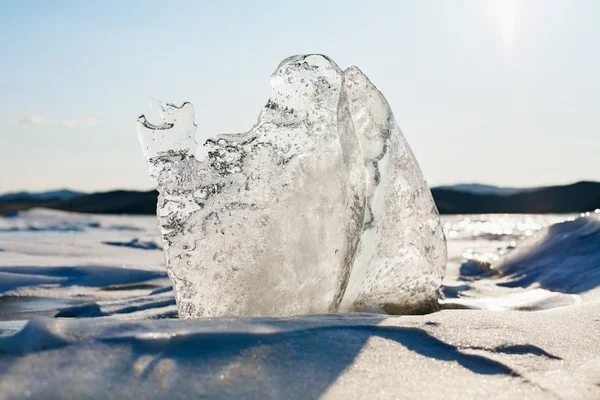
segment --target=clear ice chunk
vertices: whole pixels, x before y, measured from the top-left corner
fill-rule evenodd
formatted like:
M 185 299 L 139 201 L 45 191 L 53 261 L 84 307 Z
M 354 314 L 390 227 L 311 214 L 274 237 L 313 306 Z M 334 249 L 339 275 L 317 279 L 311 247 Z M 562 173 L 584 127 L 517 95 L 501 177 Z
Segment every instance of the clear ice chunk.
M 322 55 L 300 55 L 284 60 L 271 77 L 271 96 L 261 112 L 257 124 L 247 133 L 197 137 L 193 106 L 186 102 L 180 107 L 156 101 L 163 121 L 158 125 L 150 124 L 143 115 L 138 119 L 137 130 L 152 175 L 158 182 L 159 199 L 157 209 L 169 275 L 173 281 L 180 318 L 228 315 L 286 315 L 348 311 L 417 312 L 434 308 L 444 269 L 446 249 L 438 214 L 420 170 L 382 95 L 357 68 L 342 72 L 334 62 Z
M 342 311 L 375 311 L 393 314 L 407 314 L 431 312 L 438 309 L 437 290 L 440 286 L 444 275 L 447 258 L 446 242 L 436 205 L 418 164 L 404 136 L 397 125 L 391 109 L 384 96 L 357 67 L 349 67 L 345 72 L 344 91 L 362 152 L 367 176 L 365 216 L 360 247 L 342 305 Z

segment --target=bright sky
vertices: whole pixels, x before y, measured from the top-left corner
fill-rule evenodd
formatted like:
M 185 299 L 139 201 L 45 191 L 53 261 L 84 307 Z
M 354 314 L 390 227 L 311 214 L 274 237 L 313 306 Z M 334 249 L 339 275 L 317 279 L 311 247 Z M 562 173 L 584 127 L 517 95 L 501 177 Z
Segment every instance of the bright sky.
M 145 189 L 153 188 L 137 138 L 134 122 L 139 114 L 150 113 L 149 99 L 153 97 L 172 102 L 192 101 L 200 133 L 246 132 L 254 123 L 269 94 L 268 77 L 282 59 L 295 53 L 326 53 L 343 68 L 357 64 L 386 95 L 430 185 L 475 182 L 512 186 L 536 186 L 600 178 L 600 0 L 412 0 L 194 1 L 11 1 L 3 2 L 0 25 L 0 192 L 68 188 L 89 191 L 120 188 Z

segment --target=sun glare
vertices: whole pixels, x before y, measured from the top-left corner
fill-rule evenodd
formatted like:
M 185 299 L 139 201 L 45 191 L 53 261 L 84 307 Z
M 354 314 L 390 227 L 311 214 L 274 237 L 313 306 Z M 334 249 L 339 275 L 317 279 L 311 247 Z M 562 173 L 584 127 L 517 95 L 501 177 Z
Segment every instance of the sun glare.
M 494 19 L 498 32 L 506 48 L 511 49 L 514 45 L 518 33 L 519 11 L 521 4 L 520 0 L 490 0 L 489 7 L 490 16 Z

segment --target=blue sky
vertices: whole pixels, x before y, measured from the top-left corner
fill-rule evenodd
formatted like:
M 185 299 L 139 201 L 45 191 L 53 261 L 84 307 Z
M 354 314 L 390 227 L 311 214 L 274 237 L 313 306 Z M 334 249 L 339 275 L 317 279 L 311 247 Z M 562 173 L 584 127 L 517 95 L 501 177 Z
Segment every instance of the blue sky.
M 290 55 L 316 52 L 330 55 L 342 68 L 357 64 L 385 94 L 430 184 L 479 182 L 511 186 L 534 186 L 600 179 L 600 0 L 516 0 L 326 1 L 35 1 L 3 1 L 0 17 L 0 191 L 41 190 L 63 187 L 88 191 L 120 188 L 149 189 L 153 187 L 137 138 L 134 121 L 141 113 L 152 114 L 148 100 L 153 97 L 176 103 L 190 101 L 194 104 L 199 133 L 245 132 L 253 125 L 269 94 L 268 77 L 280 61 Z

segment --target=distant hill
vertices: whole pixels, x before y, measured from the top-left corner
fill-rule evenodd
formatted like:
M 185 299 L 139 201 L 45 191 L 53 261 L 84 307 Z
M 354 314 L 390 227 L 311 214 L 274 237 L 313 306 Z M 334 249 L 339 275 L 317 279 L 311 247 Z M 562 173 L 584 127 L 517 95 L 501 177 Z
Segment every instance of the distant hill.
M 146 192 L 118 190 L 100 193 L 88 194 L 66 199 L 54 199 L 44 200 L 30 199 L 0 200 L 0 214 L 5 214 L 11 212 L 25 210 L 36 207 L 40 207 L 54 209 L 86 213 L 148 215 L 155 213 L 158 194 L 155 190 Z
M 490 213 L 565 213 L 589 211 L 600 208 L 600 182 L 579 182 L 571 185 L 546 187 L 531 191 L 507 195 L 487 194 L 476 194 L 458 190 L 435 188 L 431 192 L 441 214 L 467 214 Z
M 518 188 L 500 187 L 498 186 L 473 183 L 469 184 L 462 184 L 439 186 L 432 189 L 439 190 L 451 190 L 476 194 L 489 195 L 487 194 L 496 195 L 501 195 L 503 196 L 535 191 L 538 190 L 543 189 L 543 187 L 531 188 Z
M 568 213 L 589 211 L 600 208 L 600 182 L 579 182 L 571 185 L 546 187 L 527 191 L 508 194 L 487 193 L 479 194 L 466 191 L 461 188 L 457 189 L 445 187 L 438 187 L 431 190 L 438 208 L 441 214 L 516 213 Z M 0 196 L 0 214 L 40 207 L 85 213 L 151 215 L 155 214 L 158 193 L 154 190 L 145 192 L 120 190 L 108 192 L 81 195 L 64 199 L 12 198 L 4 199 Z
M 63 200 L 70 199 L 84 195 L 86 194 L 82 192 L 78 192 L 66 189 L 59 190 L 42 192 L 21 192 L 7 193 L 0 196 L 0 201 L 16 201 L 20 200 L 31 201 L 56 200 Z

